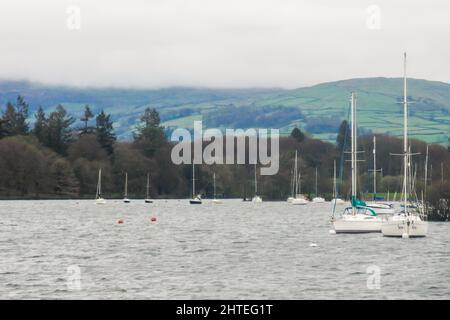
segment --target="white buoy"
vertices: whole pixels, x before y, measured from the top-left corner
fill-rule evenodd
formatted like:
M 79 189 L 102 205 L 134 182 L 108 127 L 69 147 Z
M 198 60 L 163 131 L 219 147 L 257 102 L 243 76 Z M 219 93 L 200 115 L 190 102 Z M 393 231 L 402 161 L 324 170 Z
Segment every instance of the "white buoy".
M 409 234 L 407 233 L 403 233 L 402 236 L 403 239 L 408 239 L 409 238 Z
M 315 243 L 310 243 L 309 247 L 310 246 L 311 247 L 315 247 L 318 245 Z
M 329 234 L 336 234 L 336 231 L 332 229 L 330 231 L 329 229 Z

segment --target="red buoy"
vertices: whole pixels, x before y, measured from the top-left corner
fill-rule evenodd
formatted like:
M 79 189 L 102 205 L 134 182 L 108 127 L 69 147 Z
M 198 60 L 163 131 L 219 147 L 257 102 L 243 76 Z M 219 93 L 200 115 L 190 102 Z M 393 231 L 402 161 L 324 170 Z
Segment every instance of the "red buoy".
M 124 220 L 122 219 L 118 219 L 117 223 L 119 224 L 123 224 L 124 222 Z
M 157 220 L 156 217 L 152 216 L 151 219 L 152 222 L 155 222 Z

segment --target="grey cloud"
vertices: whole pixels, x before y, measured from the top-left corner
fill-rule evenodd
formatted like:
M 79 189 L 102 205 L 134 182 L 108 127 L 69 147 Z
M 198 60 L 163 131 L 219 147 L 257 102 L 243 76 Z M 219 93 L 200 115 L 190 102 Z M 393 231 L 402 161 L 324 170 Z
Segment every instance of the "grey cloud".
M 48 83 L 76 85 L 160 87 L 177 85 L 215 87 L 296 87 L 328 81 L 357 77 L 401 75 L 402 51 L 408 51 L 410 64 L 410 76 L 449 82 L 450 26 L 450 2 L 442 0 L 430 1 L 352 1 L 224 0 L 142 0 L 116 1 L 96 0 L 50 1 L 0 0 L 0 78 L 26 79 Z M 381 10 L 381 29 L 371 31 L 366 24 L 368 5 L 377 5 Z M 68 16 L 66 10 L 71 4 L 81 8 L 81 30 L 69 30 L 66 25 Z

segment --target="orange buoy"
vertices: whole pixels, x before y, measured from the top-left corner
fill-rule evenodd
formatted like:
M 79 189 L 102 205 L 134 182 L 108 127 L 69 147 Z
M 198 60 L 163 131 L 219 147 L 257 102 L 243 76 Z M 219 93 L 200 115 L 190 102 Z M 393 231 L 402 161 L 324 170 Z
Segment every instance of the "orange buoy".
M 122 219 L 118 219 L 117 223 L 119 224 L 123 224 L 124 222 L 124 220 Z
M 155 222 L 157 220 L 156 217 L 152 216 L 150 220 L 153 222 Z

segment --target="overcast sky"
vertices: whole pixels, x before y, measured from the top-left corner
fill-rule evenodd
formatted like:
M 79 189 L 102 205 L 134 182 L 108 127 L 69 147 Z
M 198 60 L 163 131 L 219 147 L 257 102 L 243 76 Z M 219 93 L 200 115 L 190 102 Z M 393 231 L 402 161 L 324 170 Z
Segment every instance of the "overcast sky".
M 409 58 L 409 73 L 411 77 L 450 82 L 450 0 L 413 1 L 319 0 L 304 1 L 298 0 L 88 0 L 0 0 L 0 79 L 24 79 L 53 84 L 64 84 L 86 86 L 123 86 L 156 87 L 181 86 L 224 87 L 297 87 L 347 78 L 379 76 L 396 77 L 402 75 L 402 53 L 407 50 Z M 77 8 L 81 9 L 78 23 Z

